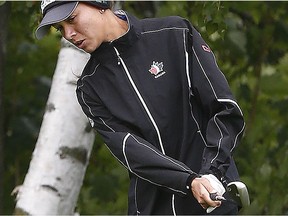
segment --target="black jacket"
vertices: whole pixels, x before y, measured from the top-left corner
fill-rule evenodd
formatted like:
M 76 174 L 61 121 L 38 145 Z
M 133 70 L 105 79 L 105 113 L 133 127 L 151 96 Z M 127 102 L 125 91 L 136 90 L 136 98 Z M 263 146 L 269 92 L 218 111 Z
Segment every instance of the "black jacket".
M 192 173 L 213 173 L 219 178 L 225 176 L 228 180 L 234 180 L 238 178 L 238 173 L 231 155 L 243 133 L 244 123 L 241 111 L 232 94 L 225 78 L 217 66 L 214 55 L 198 33 L 187 20 L 177 17 L 138 20 L 131 15 L 127 15 L 130 30 L 122 37 L 110 43 L 103 43 L 97 50 L 93 52 L 78 82 L 77 95 L 79 102 L 94 128 L 100 133 L 111 152 L 128 170 L 131 180 L 129 192 L 129 207 L 128 214 L 200 214 L 204 212 L 192 195 L 187 180 Z

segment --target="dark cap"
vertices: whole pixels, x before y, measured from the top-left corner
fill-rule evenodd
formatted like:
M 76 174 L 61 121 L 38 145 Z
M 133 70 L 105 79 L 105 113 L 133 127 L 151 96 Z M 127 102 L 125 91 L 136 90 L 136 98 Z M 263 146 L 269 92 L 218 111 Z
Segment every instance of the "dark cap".
M 52 25 L 59 22 L 63 21 L 69 17 L 74 11 L 78 5 L 79 1 L 66 1 L 46 0 L 42 0 L 41 5 L 41 11 L 43 15 L 43 18 L 41 22 L 36 30 L 35 35 L 37 39 L 40 39 L 47 34 L 51 26 Z M 100 8 L 106 9 L 111 7 L 108 1 L 95 0 L 93 1 L 83 1 L 85 2 Z

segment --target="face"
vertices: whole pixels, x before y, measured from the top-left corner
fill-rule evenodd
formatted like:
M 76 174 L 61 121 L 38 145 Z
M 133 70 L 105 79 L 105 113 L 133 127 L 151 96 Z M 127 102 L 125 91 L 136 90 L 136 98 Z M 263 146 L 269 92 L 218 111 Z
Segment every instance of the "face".
M 90 53 L 97 49 L 105 40 L 105 16 L 99 12 L 100 9 L 84 3 L 80 2 L 77 7 L 68 19 L 53 25 L 56 29 L 60 31 L 63 37 L 72 43 L 79 48 L 89 53 Z

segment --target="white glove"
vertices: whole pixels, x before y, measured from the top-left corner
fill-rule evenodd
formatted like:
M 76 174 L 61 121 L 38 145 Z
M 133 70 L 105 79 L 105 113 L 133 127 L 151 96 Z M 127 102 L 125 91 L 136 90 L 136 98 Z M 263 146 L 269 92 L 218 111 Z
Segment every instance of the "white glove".
M 213 175 L 211 174 L 206 174 L 208 175 L 203 175 L 202 177 L 207 179 L 210 183 L 212 187 L 216 190 L 217 194 L 222 196 L 225 192 L 225 189 L 221 182 Z M 207 213 L 211 213 L 216 207 L 208 207 L 206 210 Z

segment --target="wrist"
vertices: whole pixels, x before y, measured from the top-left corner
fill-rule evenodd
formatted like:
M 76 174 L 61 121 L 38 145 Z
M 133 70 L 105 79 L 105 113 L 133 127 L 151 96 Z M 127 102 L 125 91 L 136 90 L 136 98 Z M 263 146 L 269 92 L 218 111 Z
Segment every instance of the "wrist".
M 187 179 L 186 184 L 186 189 L 190 191 L 192 186 L 192 182 L 195 178 L 199 177 L 199 175 L 195 173 L 191 174 L 190 174 Z

